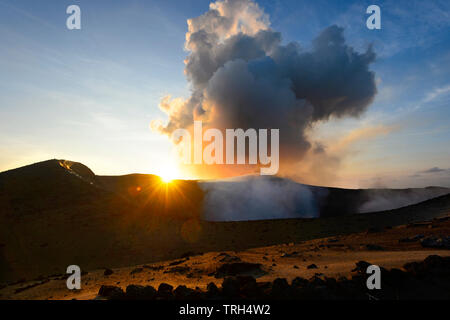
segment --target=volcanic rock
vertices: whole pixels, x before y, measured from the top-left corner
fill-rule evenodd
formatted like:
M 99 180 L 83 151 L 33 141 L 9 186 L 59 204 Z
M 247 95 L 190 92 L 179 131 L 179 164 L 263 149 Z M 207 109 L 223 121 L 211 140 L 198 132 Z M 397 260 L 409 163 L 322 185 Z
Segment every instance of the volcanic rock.
M 126 296 L 128 299 L 141 300 L 150 300 L 155 298 L 157 293 L 156 289 L 154 287 L 150 286 L 133 285 L 129 285 L 126 289 Z
M 122 288 L 116 286 L 106 285 L 102 285 L 99 290 L 98 295 L 105 297 L 112 300 L 118 299 L 122 299 L 124 297 L 124 293 Z
M 172 293 L 173 288 L 174 287 L 166 283 L 161 283 L 158 288 L 157 295 L 157 299 L 165 300 L 169 300 L 173 298 L 173 291 Z
M 180 300 L 195 299 L 197 296 L 197 291 L 193 289 L 189 288 L 188 288 L 184 285 L 180 285 L 173 292 L 176 299 Z

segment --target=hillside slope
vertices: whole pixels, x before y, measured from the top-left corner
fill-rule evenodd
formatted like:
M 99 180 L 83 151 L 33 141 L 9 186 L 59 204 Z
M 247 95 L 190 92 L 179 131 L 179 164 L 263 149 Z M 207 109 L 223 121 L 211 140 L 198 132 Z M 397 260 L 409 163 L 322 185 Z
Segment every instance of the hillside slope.
M 202 252 L 226 250 L 242 250 L 248 248 L 310 239 L 365 230 L 371 227 L 390 226 L 439 217 L 450 213 L 450 195 L 427 201 L 420 204 L 386 212 L 339 216 L 315 219 L 290 219 L 232 222 L 209 222 L 199 219 L 203 195 L 195 181 L 179 181 L 171 187 L 160 183 L 156 176 L 134 175 L 118 177 L 97 177 L 81 164 L 51 160 L 0 174 L 0 283 L 64 273 L 67 265 L 78 264 L 84 271 L 104 267 L 118 267 L 176 258 L 188 252 Z

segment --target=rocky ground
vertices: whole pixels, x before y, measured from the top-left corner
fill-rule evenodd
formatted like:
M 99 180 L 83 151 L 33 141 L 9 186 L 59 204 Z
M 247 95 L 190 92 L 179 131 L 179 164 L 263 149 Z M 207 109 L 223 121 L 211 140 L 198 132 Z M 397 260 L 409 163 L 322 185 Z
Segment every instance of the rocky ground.
M 363 232 L 306 241 L 301 241 L 238 251 L 208 252 L 187 252 L 179 259 L 122 268 L 105 268 L 94 270 L 83 270 L 81 290 L 70 291 L 66 287 L 66 276 L 62 274 L 39 278 L 33 281 L 12 283 L 0 289 L 0 298 L 5 299 L 222 299 L 226 298 L 265 299 L 450 299 L 450 253 L 449 249 L 450 219 L 446 217 L 419 223 L 415 223 L 393 227 L 372 228 Z M 370 263 L 382 267 L 382 290 L 366 290 L 366 268 Z
M 204 291 L 198 287 L 194 289 L 181 284 L 176 288 L 166 283 L 161 283 L 157 289 L 149 285 L 127 285 L 125 292 L 120 286 L 102 285 L 99 291 L 99 298 L 114 300 L 203 300 L 241 299 L 252 300 L 256 299 L 291 300 L 339 300 L 343 299 L 370 300 L 387 299 L 391 300 L 406 299 L 450 299 L 450 257 L 442 257 L 435 255 L 431 255 L 420 262 L 405 263 L 402 270 L 395 268 L 388 270 L 381 267 L 381 277 L 383 284 L 381 290 L 368 290 L 366 285 L 367 277 L 366 270 L 371 263 L 364 261 L 357 262 L 351 277 L 331 278 L 317 274 L 309 279 L 296 277 L 289 283 L 286 278 L 278 278 L 273 281 L 258 282 L 253 276 L 248 275 L 226 276 L 219 288 L 214 282 L 210 282 Z M 233 263 L 224 265 L 220 269 L 225 269 L 232 274 L 248 271 L 259 270 L 260 264 Z

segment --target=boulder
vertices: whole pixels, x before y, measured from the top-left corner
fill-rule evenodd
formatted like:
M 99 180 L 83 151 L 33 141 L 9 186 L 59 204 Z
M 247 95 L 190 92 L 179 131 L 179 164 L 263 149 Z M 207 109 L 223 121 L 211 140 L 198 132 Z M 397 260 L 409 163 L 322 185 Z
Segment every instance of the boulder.
M 151 300 L 155 298 L 157 293 L 156 289 L 151 286 L 132 285 L 128 285 L 126 289 L 126 296 L 128 299 L 139 300 Z
M 123 299 L 125 294 L 122 288 L 116 286 L 106 285 L 102 285 L 99 290 L 98 295 L 99 295 L 108 299 L 114 299 L 112 300 L 119 299 Z
M 237 298 L 239 297 L 240 287 L 239 281 L 234 277 L 227 277 L 223 280 L 222 287 L 222 291 L 225 296 L 229 298 Z
M 291 283 L 292 287 L 304 287 L 308 285 L 308 280 L 300 277 L 297 277 L 291 281 L 293 282 Z
M 291 292 L 290 287 L 286 279 L 284 278 L 278 278 L 273 281 L 272 287 L 271 296 L 276 299 L 284 299 L 288 298 Z
M 207 297 L 212 299 L 217 298 L 220 294 L 220 292 L 218 288 L 215 284 L 216 283 L 210 282 L 207 286 Z
M 356 265 L 355 269 L 352 270 L 352 272 L 363 273 L 361 274 L 366 274 L 367 269 L 371 264 L 371 263 L 364 261 L 360 261 L 356 263 Z
M 173 286 L 170 285 L 166 283 L 161 283 L 158 288 L 157 295 L 157 299 L 165 300 L 169 300 L 173 298 Z
M 173 291 L 175 299 L 182 300 L 194 299 L 197 297 L 197 293 L 196 290 L 189 288 L 188 288 L 184 285 L 180 285 Z

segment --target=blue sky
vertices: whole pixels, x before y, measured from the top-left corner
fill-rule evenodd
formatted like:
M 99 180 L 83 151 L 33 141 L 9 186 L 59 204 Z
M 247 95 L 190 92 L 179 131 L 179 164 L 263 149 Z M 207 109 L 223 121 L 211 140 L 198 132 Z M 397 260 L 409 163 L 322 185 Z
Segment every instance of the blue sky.
M 170 147 L 167 138 L 150 131 L 149 121 L 166 116 L 157 107 L 164 95 L 189 96 L 189 87 L 184 75 L 186 19 L 198 16 L 207 11 L 210 1 L 91 1 L 50 1 L 0 0 L 0 171 L 51 158 L 62 158 L 83 162 L 99 174 L 121 174 L 135 172 L 156 173 L 164 167 Z M 298 41 L 302 47 L 308 48 L 310 42 L 321 30 L 333 24 L 344 27 L 347 42 L 362 52 L 372 42 L 378 57 L 372 68 L 377 77 L 378 95 L 366 114 L 358 119 L 332 121 L 315 128 L 314 135 L 326 140 L 347 135 L 353 131 L 364 128 L 384 128 L 353 142 L 341 164 L 339 178 L 333 185 L 348 187 L 450 185 L 450 3 L 446 1 L 265 1 L 256 1 L 270 17 L 271 27 L 281 33 L 285 42 Z M 367 30 L 365 9 L 371 4 L 380 5 L 382 14 L 382 30 Z M 66 29 L 66 7 L 72 4 L 80 5 L 82 15 L 82 30 Z

